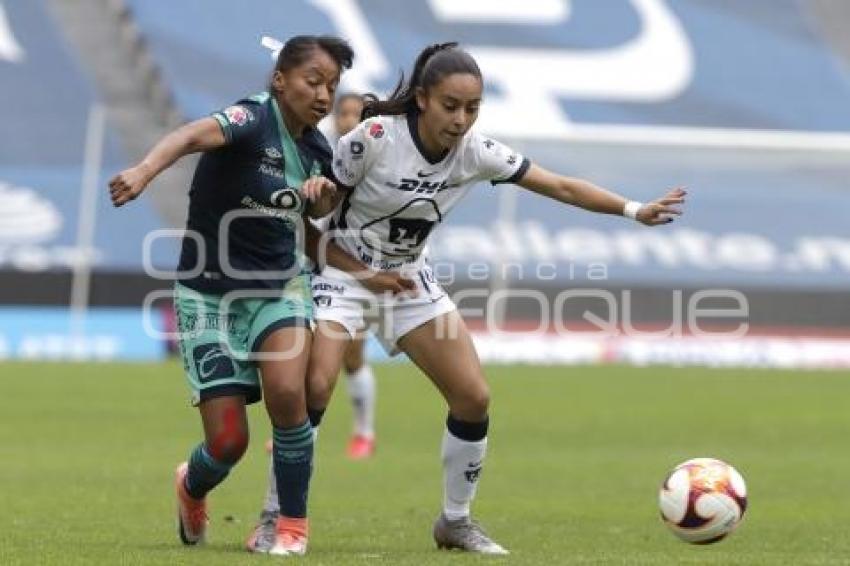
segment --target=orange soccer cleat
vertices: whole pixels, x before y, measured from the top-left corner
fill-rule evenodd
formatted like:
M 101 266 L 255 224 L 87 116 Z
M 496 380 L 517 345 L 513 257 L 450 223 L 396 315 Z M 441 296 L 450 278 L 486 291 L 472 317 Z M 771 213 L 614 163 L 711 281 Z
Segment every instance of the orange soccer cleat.
M 199 500 L 192 498 L 186 490 L 185 481 L 188 471 L 188 462 L 183 462 L 177 468 L 175 474 L 175 484 L 178 506 L 178 533 L 184 545 L 195 545 L 204 541 L 208 518 L 206 510 L 206 499 Z
M 280 516 L 277 521 L 277 539 L 275 544 L 269 552 L 269 554 L 276 555 L 304 555 L 307 549 L 308 521 L 306 518 L 292 518 Z

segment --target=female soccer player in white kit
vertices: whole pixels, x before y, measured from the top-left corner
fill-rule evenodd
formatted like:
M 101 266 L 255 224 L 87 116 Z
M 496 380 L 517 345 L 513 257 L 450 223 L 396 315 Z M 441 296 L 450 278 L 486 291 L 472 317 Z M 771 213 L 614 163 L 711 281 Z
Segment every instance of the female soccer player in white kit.
M 432 45 L 420 53 L 408 82 L 402 79 L 388 100 L 367 99 L 364 121 L 338 142 L 332 169 L 344 196 L 329 230 L 334 242 L 354 258 L 349 265 L 326 266 L 312 282 L 317 324 L 308 371 L 308 406 L 315 411 L 326 407 L 348 343 L 373 318 L 378 321 L 371 329 L 390 352 L 403 351 L 429 377 L 449 405 L 442 445 L 445 502 L 432 531 L 437 547 L 492 554 L 508 553 L 470 519 L 470 506 L 478 483 L 487 445 L 489 391 L 472 340 L 451 299 L 437 283 L 422 254 L 432 230 L 477 182 L 512 183 L 557 201 L 599 213 L 624 215 L 650 226 L 669 223 L 684 200 L 685 191 L 676 188 L 654 202 L 644 204 L 628 200 L 583 180 L 557 175 L 534 164 L 502 144 L 471 129 L 477 117 L 482 98 L 482 75 L 473 57 L 453 43 Z M 416 293 L 374 294 L 350 274 L 360 269 L 367 274 L 376 270 L 396 271 L 415 283 Z

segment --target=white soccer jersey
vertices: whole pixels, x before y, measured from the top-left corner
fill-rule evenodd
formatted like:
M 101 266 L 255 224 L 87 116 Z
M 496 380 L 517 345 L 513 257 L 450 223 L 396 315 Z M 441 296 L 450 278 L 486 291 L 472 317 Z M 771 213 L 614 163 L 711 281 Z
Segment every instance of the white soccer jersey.
M 335 124 L 335 118 L 334 114 L 330 114 L 324 118 L 317 124 L 317 128 L 325 137 L 331 148 L 335 148 L 340 136 Z
M 376 269 L 399 270 L 418 263 L 432 230 L 476 183 L 487 181 L 494 183 L 518 181 L 529 168 L 529 161 L 506 146 L 471 130 L 441 161 L 430 161 L 424 156 L 416 125 L 417 115 L 382 116 L 366 120 L 338 141 L 332 169 L 338 180 L 348 187 L 348 193 L 334 215 L 335 242 L 348 253 Z

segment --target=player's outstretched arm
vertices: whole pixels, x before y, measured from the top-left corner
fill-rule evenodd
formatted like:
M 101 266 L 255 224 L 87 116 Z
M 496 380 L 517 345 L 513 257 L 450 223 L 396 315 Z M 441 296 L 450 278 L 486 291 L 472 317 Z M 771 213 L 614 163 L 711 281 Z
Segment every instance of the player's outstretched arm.
M 110 194 L 114 206 L 118 207 L 138 197 L 144 190 L 151 180 L 181 157 L 193 153 L 211 150 L 225 145 L 226 141 L 220 125 L 213 117 L 198 120 L 182 126 L 163 137 L 150 151 L 140 163 L 119 173 L 109 182 Z
M 533 163 L 517 184 L 531 191 L 564 203 L 576 206 L 590 211 L 608 214 L 629 216 L 646 225 L 653 226 L 671 222 L 674 216 L 683 214 L 678 206 L 685 202 L 686 191 L 682 188 L 674 188 L 660 198 L 648 203 L 637 203 L 582 179 L 560 176 Z

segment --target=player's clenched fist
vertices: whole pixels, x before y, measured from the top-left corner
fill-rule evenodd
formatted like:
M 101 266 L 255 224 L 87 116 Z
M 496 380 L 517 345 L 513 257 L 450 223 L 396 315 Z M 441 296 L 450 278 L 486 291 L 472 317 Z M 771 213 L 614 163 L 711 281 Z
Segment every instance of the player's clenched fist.
M 310 178 L 305 181 L 301 188 L 301 194 L 311 202 L 316 202 L 323 198 L 332 198 L 336 191 L 336 185 L 331 181 L 325 177 L 321 176 L 316 176 Z
M 109 183 L 110 195 L 113 205 L 118 207 L 138 197 L 143 191 L 149 182 L 150 178 L 147 166 L 143 163 L 118 173 Z

